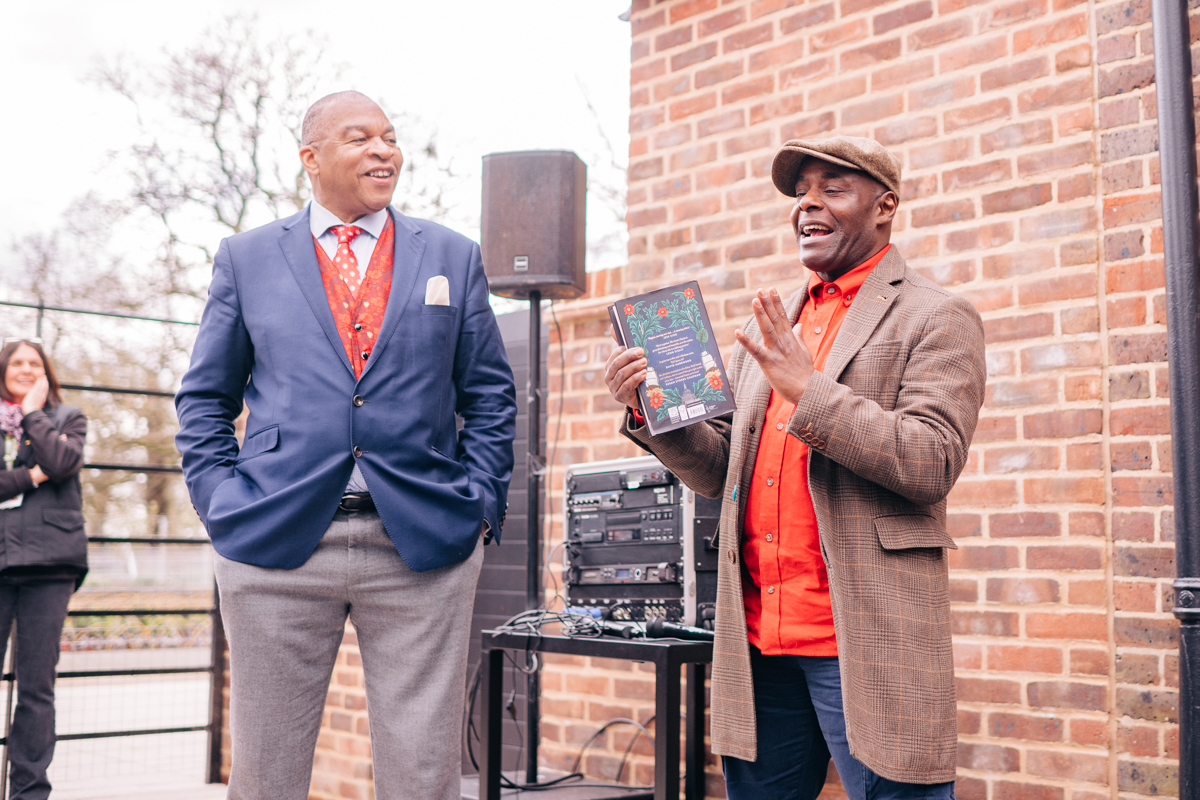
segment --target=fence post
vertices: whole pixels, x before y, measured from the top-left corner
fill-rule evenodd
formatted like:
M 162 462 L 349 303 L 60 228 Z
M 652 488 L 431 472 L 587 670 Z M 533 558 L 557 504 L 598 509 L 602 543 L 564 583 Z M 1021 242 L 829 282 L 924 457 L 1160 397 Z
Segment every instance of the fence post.
M 211 657 L 210 704 L 208 739 L 208 757 L 206 782 L 212 784 L 221 782 L 224 710 L 224 691 L 226 664 L 225 654 L 227 643 L 222 621 L 218 588 L 214 582 L 213 596 Z

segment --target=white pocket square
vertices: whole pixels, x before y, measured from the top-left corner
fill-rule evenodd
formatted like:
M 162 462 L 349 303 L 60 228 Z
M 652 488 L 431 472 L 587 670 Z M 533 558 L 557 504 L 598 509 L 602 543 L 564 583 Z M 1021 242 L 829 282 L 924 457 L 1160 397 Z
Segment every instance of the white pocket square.
M 442 275 L 437 275 L 430 278 L 427 283 L 425 297 L 425 305 L 440 305 L 445 306 L 449 305 L 449 288 L 448 279 Z

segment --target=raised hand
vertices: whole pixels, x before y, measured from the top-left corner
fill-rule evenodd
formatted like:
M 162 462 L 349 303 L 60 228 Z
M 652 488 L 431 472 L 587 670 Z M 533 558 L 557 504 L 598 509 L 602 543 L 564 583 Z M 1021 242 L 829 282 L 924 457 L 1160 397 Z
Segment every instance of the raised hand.
M 42 376 L 37 379 L 24 398 L 21 404 L 22 412 L 27 415 L 33 411 L 42 409 L 48 397 L 48 381 L 46 377 Z
M 739 344 L 758 362 L 773 390 L 791 403 L 796 404 L 803 394 L 814 371 L 811 353 L 789 320 L 783 303 L 776 289 L 771 288 L 769 292 L 759 288 L 752 303 L 752 308 L 762 334 L 762 343 L 752 341 L 740 327 L 734 333 Z

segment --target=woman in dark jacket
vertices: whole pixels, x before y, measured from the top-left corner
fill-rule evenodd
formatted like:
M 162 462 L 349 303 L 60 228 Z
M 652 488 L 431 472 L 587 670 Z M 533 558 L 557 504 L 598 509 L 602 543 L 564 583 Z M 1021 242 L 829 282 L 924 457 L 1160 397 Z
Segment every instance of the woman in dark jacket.
M 46 772 L 55 747 L 54 685 L 61 633 L 70 597 L 87 573 L 87 541 L 84 531 L 79 478 L 87 421 L 80 409 L 62 404 L 57 380 L 39 341 L 9 339 L 0 351 L 0 428 L 4 436 L 4 469 L 0 473 L 0 655 L 5 650 L 13 621 L 17 621 L 16 670 L 18 701 L 8 740 L 10 800 L 46 800 L 51 789 Z

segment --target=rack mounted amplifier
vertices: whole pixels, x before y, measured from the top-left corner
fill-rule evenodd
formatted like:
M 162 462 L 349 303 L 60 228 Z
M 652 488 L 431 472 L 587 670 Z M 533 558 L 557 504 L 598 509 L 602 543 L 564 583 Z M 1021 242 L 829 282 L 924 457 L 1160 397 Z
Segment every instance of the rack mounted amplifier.
M 613 619 L 644 621 L 656 617 L 712 630 L 714 624 L 717 568 L 717 553 L 712 544 L 720 513 L 720 501 L 698 496 L 652 456 L 568 465 L 564 476 L 565 534 L 563 577 L 569 606 L 596 610 Z

